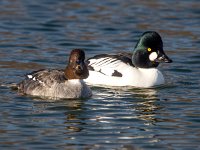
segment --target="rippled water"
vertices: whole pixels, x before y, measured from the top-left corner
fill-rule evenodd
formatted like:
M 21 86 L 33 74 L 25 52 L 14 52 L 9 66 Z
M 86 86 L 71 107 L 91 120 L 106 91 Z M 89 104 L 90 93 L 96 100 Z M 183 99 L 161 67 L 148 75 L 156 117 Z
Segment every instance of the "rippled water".
M 116 89 L 91 87 L 94 93 L 92 98 L 84 100 L 68 100 L 56 102 L 49 102 L 29 96 L 23 96 L 5 86 L 0 86 L 0 149 L 121 149 L 125 150 L 138 149 L 174 149 L 178 150 L 189 149 L 200 149 L 200 89 L 199 69 L 200 63 L 200 17 L 200 4 L 199 0 L 168 1 L 160 0 L 146 2 L 137 0 L 133 1 L 110 0 L 106 1 L 78 0 L 74 1 L 56 0 L 0 0 L 0 85 L 18 82 L 23 79 L 23 75 L 34 70 L 45 68 L 65 68 L 69 52 L 75 48 L 84 48 L 88 57 L 102 53 L 113 53 L 122 50 L 131 51 L 142 32 L 149 30 L 154 30 L 159 32 L 163 38 L 165 52 L 173 59 L 174 63 L 161 65 L 160 69 L 165 75 L 167 82 L 165 86 L 159 88 L 143 89 Z

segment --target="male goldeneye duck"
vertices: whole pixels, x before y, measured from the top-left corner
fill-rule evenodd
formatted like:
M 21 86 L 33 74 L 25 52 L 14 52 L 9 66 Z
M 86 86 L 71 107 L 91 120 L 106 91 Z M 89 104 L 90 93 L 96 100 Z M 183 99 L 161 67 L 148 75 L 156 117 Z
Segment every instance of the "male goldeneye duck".
M 88 59 L 87 61 L 89 72 L 89 77 L 85 80 L 88 84 L 95 85 L 120 86 L 124 86 L 145 87 L 150 87 L 159 85 L 164 84 L 164 78 L 161 72 L 157 68 L 159 63 L 163 62 L 167 63 L 171 63 L 172 61 L 165 53 L 163 50 L 163 43 L 161 37 L 157 32 L 151 31 L 144 32 L 141 37 L 137 43 L 133 52 L 132 57 L 122 53 L 113 55 L 105 54 L 100 54 Z
M 70 55 L 69 60 L 67 67 L 63 70 L 52 69 L 50 70 L 47 69 L 35 71 L 29 74 L 27 74 L 26 79 L 19 83 L 18 85 L 18 89 L 20 93 L 37 96 L 43 97 L 58 98 L 86 98 L 91 97 L 92 93 L 90 89 L 83 80 L 87 78 L 89 74 L 89 72 L 85 63 L 84 62 L 85 58 L 85 54 L 83 50 L 77 49 L 73 49 L 75 50 L 72 50 Z

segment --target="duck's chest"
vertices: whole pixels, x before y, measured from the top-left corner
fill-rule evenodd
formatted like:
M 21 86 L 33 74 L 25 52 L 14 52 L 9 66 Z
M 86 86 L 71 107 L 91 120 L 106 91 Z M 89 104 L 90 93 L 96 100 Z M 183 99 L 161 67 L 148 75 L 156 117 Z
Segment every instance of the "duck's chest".
M 125 74 L 124 72 L 124 77 L 122 78 L 128 82 L 126 83 L 128 83 L 133 86 L 142 87 L 150 87 L 162 84 L 164 83 L 164 78 L 162 74 L 159 70 L 154 68 L 148 69 L 137 68 L 134 68 L 127 70 Z

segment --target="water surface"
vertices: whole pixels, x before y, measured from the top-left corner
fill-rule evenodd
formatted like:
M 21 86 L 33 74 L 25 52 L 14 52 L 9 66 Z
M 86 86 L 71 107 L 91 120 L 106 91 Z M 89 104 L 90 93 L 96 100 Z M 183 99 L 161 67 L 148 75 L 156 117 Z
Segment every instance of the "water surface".
M 24 74 L 43 68 L 64 68 L 71 50 L 75 48 L 83 48 L 86 52 L 87 57 L 103 53 L 113 53 L 123 50 L 130 53 L 143 31 L 154 30 L 160 33 L 163 39 L 165 52 L 174 60 L 173 64 L 163 64 L 159 67 L 168 82 L 162 87 L 146 89 L 139 89 L 135 88 L 129 89 L 115 89 L 99 87 L 92 87 L 94 94 L 91 98 L 84 100 L 65 100 L 54 102 L 33 97 L 20 95 L 6 86 L 0 86 L 0 134 L 0 149 L 128 149 L 150 149 L 154 150 L 167 149 L 183 150 L 190 149 L 200 149 L 200 132 L 199 128 L 200 122 L 200 89 L 199 69 L 200 63 L 200 34 L 199 23 L 200 4 L 199 0 L 168 1 L 160 0 L 145 2 L 137 0 L 133 1 L 129 0 L 125 1 L 115 0 L 104 1 L 80 0 L 73 1 L 57 0 L 36 0 L 32 1 L 24 0 L 0 0 L 0 85 L 18 82 L 24 78 Z

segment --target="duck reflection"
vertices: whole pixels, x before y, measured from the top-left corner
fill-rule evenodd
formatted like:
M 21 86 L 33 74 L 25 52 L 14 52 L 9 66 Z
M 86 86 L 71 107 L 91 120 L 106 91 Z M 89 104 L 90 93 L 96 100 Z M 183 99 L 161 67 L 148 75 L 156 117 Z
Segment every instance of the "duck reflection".
M 86 142 L 85 147 L 94 147 L 100 143 L 105 142 L 115 143 L 117 142 L 121 143 L 126 142 L 131 142 L 136 139 L 147 138 L 143 132 L 141 134 L 137 133 L 141 131 L 148 131 L 151 130 L 151 125 L 153 126 L 157 121 L 158 115 L 158 111 L 163 108 L 160 106 L 159 89 L 155 88 L 149 89 L 120 89 L 98 88 L 93 88 L 94 94 L 91 99 L 83 100 L 67 100 L 52 102 L 45 102 L 41 100 L 34 102 L 34 113 L 40 115 L 40 117 L 34 117 L 34 121 L 38 124 L 37 122 L 42 122 L 46 128 L 51 128 L 45 134 L 53 136 L 58 133 L 63 136 L 64 141 L 65 142 L 59 145 L 64 147 L 69 146 L 73 149 L 76 147 L 70 143 L 77 143 Z
M 96 92 L 96 96 L 100 98 L 105 102 L 107 102 L 102 106 L 105 107 L 111 107 L 111 106 L 115 107 L 118 105 L 120 105 L 122 110 L 123 109 L 130 111 L 128 112 L 134 113 L 130 116 L 123 116 L 126 118 L 135 118 L 146 121 L 148 125 L 149 124 L 152 124 L 158 121 L 158 119 L 156 119 L 157 111 L 158 111 L 164 107 L 160 104 L 159 88 L 147 88 L 143 89 L 139 88 L 135 88 L 125 87 L 126 88 L 116 89 L 112 89 L 108 88 L 103 93 L 101 88 L 101 92 L 97 93 Z M 105 116 L 101 116 L 100 118 L 105 118 Z M 123 105 L 125 107 L 123 108 L 122 107 Z
M 150 89 L 137 89 L 133 90 L 133 94 L 135 100 L 136 98 L 136 105 L 134 106 L 135 110 L 136 115 L 137 113 L 137 118 L 147 121 L 146 124 L 147 125 L 153 124 L 159 120 L 157 118 L 156 120 L 157 111 L 158 111 L 164 107 L 160 104 L 160 98 L 158 94 L 158 89 L 156 88 L 152 88 Z
M 40 117 L 40 122 L 49 122 L 49 117 L 47 117 L 52 115 L 52 117 L 51 118 L 55 120 L 53 121 L 57 121 L 56 124 L 63 126 L 63 130 L 65 134 L 75 133 L 76 132 L 80 132 L 82 129 L 83 124 L 84 121 L 85 120 L 80 117 L 83 112 L 82 106 L 86 100 L 76 99 L 66 100 L 62 100 L 54 102 L 51 102 L 51 98 L 49 102 L 47 100 L 43 101 L 40 97 L 40 99 L 34 99 L 38 101 L 35 101 L 34 106 L 34 115 L 40 115 L 45 114 L 47 115 L 41 118 Z
M 66 114 L 65 127 L 66 125 L 65 130 L 66 130 L 65 134 L 70 133 L 76 132 L 80 132 L 82 129 L 83 122 L 79 119 L 78 120 L 78 116 L 75 114 Z

